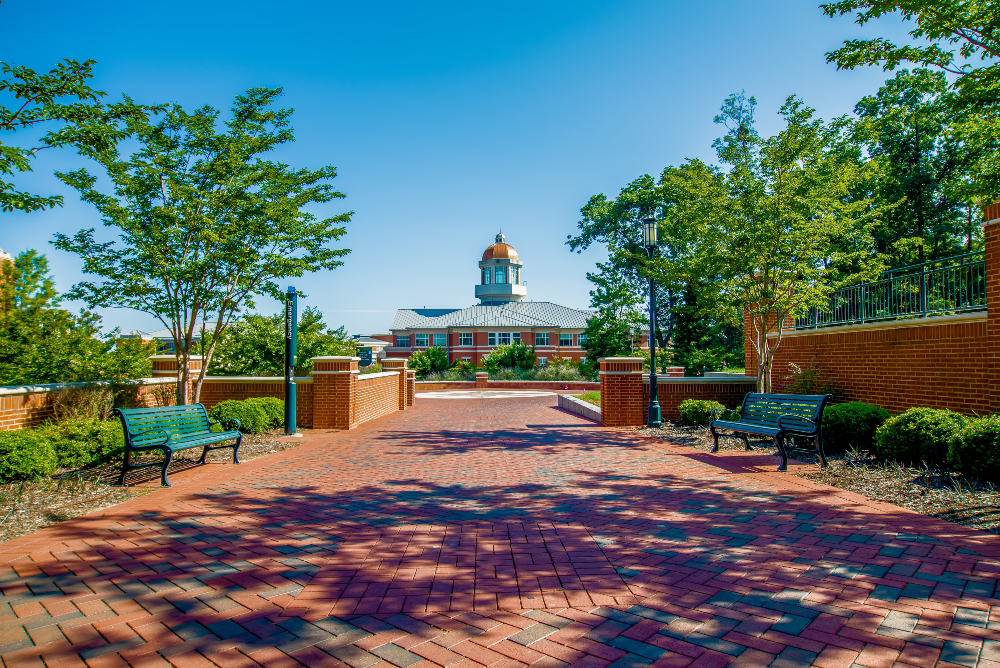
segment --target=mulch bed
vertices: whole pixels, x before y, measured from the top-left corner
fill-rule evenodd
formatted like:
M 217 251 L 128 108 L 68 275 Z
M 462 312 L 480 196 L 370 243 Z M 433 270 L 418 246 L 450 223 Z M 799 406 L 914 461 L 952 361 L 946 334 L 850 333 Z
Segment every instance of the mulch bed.
M 10 540 L 60 522 L 112 506 L 159 489 L 159 469 L 154 467 L 132 472 L 126 477 L 126 487 L 115 487 L 120 470 L 120 460 L 99 467 L 61 472 L 51 477 L 33 481 L 0 485 L 0 542 Z M 247 461 L 302 445 L 304 439 L 288 442 L 274 439 L 282 433 L 276 432 L 244 436 L 239 452 L 241 461 Z M 168 470 L 168 475 L 200 465 L 200 448 L 195 448 L 177 453 Z M 206 459 L 210 462 L 232 462 L 232 450 L 211 451 Z
M 948 471 L 914 469 L 890 462 L 882 462 L 867 452 L 850 452 L 842 455 L 828 455 L 829 468 L 825 469 L 802 467 L 790 467 L 790 474 L 863 495 L 872 500 L 897 505 L 911 510 L 1000 535 L 1000 490 L 991 483 L 982 483 Z M 711 450 L 713 439 L 706 428 L 684 426 L 665 422 L 661 429 L 642 429 L 637 432 L 706 451 Z M 743 444 L 735 439 L 723 438 L 720 442 L 720 450 L 743 450 Z M 816 455 L 796 451 L 796 460 L 819 464 Z M 761 441 L 760 449 L 774 450 Z

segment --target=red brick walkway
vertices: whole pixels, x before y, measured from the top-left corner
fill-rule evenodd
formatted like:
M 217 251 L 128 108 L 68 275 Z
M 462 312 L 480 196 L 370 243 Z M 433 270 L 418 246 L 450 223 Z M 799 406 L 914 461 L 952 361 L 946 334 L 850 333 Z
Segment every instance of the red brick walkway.
M 419 399 L 415 408 L 349 432 L 318 434 L 296 449 L 244 464 L 203 466 L 175 475 L 173 487 L 0 546 L 0 654 L 9 666 L 435 666 L 807 666 L 980 666 L 1000 668 L 1000 601 L 995 593 L 1000 566 L 998 538 L 773 471 L 776 459 L 764 454 L 709 454 L 599 427 L 554 407 L 554 396 L 531 399 L 457 400 Z

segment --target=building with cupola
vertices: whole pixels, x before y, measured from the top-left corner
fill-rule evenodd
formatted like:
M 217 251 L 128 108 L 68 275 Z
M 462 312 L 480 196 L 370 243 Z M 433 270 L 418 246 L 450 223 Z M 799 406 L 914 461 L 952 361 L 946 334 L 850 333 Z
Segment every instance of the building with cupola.
M 595 313 L 591 310 L 566 307 L 549 302 L 529 300 L 523 265 L 517 252 L 500 232 L 493 244 L 486 248 L 479 263 L 479 282 L 475 285 L 474 294 L 479 303 L 465 308 L 441 309 L 399 309 L 396 313 L 388 335 L 373 335 L 388 342 L 383 354 L 389 357 L 406 357 L 432 346 L 444 348 L 448 352 L 450 360 L 477 363 L 498 345 L 518 342 L 534 347 L 541 365 L 554 358 L 580 360 L 587 355 L 582 346 L 587 322 Z

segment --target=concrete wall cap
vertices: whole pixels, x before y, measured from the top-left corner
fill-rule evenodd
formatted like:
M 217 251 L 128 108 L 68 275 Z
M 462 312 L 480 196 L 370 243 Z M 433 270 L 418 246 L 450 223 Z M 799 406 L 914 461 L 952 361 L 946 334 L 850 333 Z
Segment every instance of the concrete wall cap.
M 0 396 L 27 394 L 38 394 L 54 392 L 63 390 L 93 387 L 106 387 L 114 385 L 132 385 L 136 386 L 153 385 L 176 384 L 176 378 L 147 378 L 124 381 L 96 381 L 15 386 L 0 386 Z
M 204 382 L 257 382 L 265 383 L 285 382 L 284 376 L 268 377 L 222 376 L 206 376 Z M 306 383 L 313 382 L 312 376 L 294 377 L 294 382 L 299 383 Z
M 398 376 L 401 374 L 397 371 L 387 371 L 389 372 L 384 372 L 364 374 L 359 374 L 359 382 L 383 377 L 392 376 Z
M 179 358 L 172 354 L 160 354 L 148 356 L 148 359 L 155 360 L 176 360 Z M 203 356 L 199 355 L 190 355 L 189 358 L 191 360 L 203 360 Z
M 342 361 L 351 360 L 356 361 L 360 361 L 360 357 L 344 356 L 320 356 L 318 357 L 312 357 L 311 360 L 329 361 L 331 360 Z
M 657 385 L 693 383 L 694 384 L 751 384 L 756 385 L 757 381 L 756 376 L 722 378 L 720 377 L 665 377 L 657 376 Z M 650 380 L 647 374 L 643 379 L 643 383 L 649 384 Z
M 601 357 L 603 358 L 598 358 L 598 362 L 644 362 L 644 358 L 638 357 Z

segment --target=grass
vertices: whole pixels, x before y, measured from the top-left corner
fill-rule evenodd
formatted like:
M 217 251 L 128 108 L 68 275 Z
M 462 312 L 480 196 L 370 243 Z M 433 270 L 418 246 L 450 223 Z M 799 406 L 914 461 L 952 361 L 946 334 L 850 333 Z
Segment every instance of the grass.
M 587 402 L 595 405 L 600 406 L 601 402 L 600 397 L 600 391 L 596 391 L 592 392 L 589 392 L 575 396 L 577 398 Z

